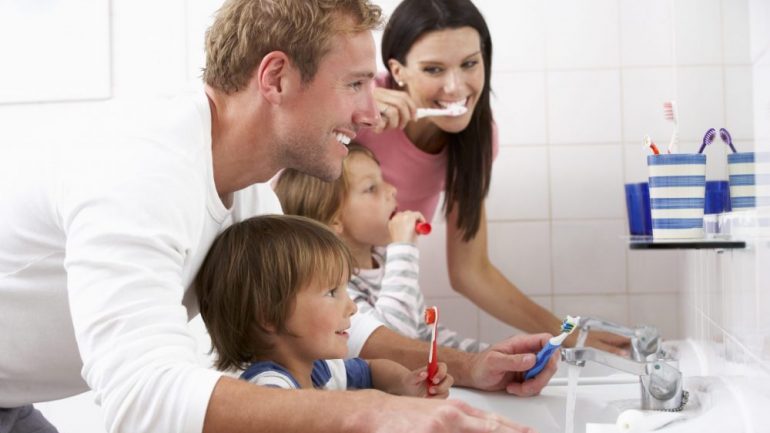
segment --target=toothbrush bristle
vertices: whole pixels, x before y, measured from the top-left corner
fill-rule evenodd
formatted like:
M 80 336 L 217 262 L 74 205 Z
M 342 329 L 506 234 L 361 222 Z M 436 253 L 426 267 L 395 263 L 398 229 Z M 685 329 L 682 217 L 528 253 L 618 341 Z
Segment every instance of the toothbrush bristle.
M 570 333 L 574 330 L 577 325 L 580 318 L 578 317 L 567 316 L 563 322 L 562 325 L 562 332 L 565 333 Z
M 437 308 L 435 307 L 428 307 L 425 311 L 425 323 L 429 325 L 433 324 L 436 322 L 437 318 Z

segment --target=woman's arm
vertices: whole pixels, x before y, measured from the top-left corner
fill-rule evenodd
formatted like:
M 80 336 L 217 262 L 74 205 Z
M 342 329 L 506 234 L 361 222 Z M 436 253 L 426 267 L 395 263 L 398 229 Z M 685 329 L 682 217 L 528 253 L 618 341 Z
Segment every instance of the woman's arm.
M 479 230 L 476 236 L 468 242 L 463 241 L 461 232 L 457 227 L 456 220 L 457 216 L 456 209 L 449 215 L 447 226 L 447 257 L 450 281 L 454 290 L 462 294 L 483 310 L 505 323 L 528 333 L 546 332 L 555 333 L 561 328 L 561 320 L 544 308 L 533 301 L 503 275 L 489 260 L 487 245 L 487 226 L 485 208 L 483 204 Z M 601 332 L 591 332 L 586 343 L 601 349 L 622 354 L 628 343 L 628 339 Z M 564 345 L 573 346 L 577 335 L 573 334 Z

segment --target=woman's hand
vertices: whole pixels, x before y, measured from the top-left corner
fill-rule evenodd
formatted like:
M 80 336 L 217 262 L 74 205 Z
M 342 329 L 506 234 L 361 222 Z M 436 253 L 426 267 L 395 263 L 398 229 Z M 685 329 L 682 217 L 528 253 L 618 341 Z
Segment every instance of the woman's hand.
M 380 120 L 374 125 L 373 130 L 378 133 L 388 129 L 398 128 L 403 129 L 408 122 L 416 118 L 416 104 L 405 91 L 382 88 L 374 88 L 374 97 L 380 113 Z
M 417 222 L 424 222 L 425 220 L 424 216 L 419 212 L 413 211 L 403 211 L 395 214 L 388 223 L 388 227 L 390 234 L 391 242 L 410 243 L 415 244 L 417 236 L 416 227 Z
M 428 387 L 427 380 L 427 367 L 423 367 L 419 369 L 412 371 L 404 378 L 404 390 L 403 395 L 421 397 L 446 399 L 449 395 L 449 391 L 454 381 L 453 377 L 447 373 L 447 364 L 438 361 L 438 369 L 432 380 L 432 384 Z

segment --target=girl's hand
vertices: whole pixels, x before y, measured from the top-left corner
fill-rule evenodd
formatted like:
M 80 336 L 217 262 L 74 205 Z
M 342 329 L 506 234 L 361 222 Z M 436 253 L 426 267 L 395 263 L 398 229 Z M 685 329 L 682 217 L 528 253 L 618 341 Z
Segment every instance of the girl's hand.
M 420 212 L 412 211 L 403 211 L 395 214 L 388 223 L 388 227 L 390 234 L 391 242 L 412 243 L 412 244 L 416 243 L 417 235 L 415 227 L 418 221 L 424 222 L 426 220 Z
M 398 128 L 403 129 L 409 121 L 416 118 L 416 105 L 405 91 L 381 88 L 374 88 L 374 97 L 380 113 L 380 120 L 374 125 L 373 130 L 378 133 L 388 129 Z
M 432 380 L 432 384 L 428 387 L 427 380 L 427 367 L 423 367 L 419 369 L 412 371 L 404 378 L 404 395 L 419 397 L 435 398 L 446 399 L 449 394 L 449 390 L 454 382 L 453 377 L 447 373 L 447 364 L 438 361 L 438 369 Z

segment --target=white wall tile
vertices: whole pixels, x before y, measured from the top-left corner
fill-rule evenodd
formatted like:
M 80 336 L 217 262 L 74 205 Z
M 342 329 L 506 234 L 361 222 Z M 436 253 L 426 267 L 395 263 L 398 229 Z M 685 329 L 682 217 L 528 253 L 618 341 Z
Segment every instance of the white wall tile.
M 621 147 L 617 145 L 571 145 L 569 146 L 552 146 L 550 150 L 551 184 L 551 202 L 552 218 L 557 219 L 584 218 L 624 218 L 623 163 Z
M 721 6 L 723 25 L 722 27 L 724 44 L 723 49 L 723 56 L 725 64 L 740 64 L 745 65 L 751 63 L 750 47 L 749 8 L 749 0 L 721 0 Z
M 753 141 L 754 131 L 753 104 L 753 72 L 751 66 L 727 66 L 725 69 L 725 111 L 726 121 L 724 127 L 728 129 L 736 145 L 742 141 L 749 142 Z
M 770 140 L 770 52 L 768 52 L 768 63 L 760 65 L 754 66 L 754 79 L 753 83 L 754 87 L 753 101 L 754 123 L 755 130 L 754 133 L 755 140 Z
M 629 250 L 627 254 L 628 268 L 628 293 L 667 293 L 678 292 L 681 287 L 682 269 L 681 257 L 682 253 L 677 250 L 666 251 L 660 250 L 641 251 L 637 250 Z
M 621 137 L 620 88 L 619 69 L 609 70 L 573 71 L 550 71 L 547 76 L 548 120 L 550 143 L 560 144 L 569 143 L 618 143 Z
M 545 76 L 544 70 L 535 72 L 492 72 L 492 98 L 491 103 L 496 123 L 498 127 L 499 139 L 502 145 L 523 145 L 545 144 L 547 140 L 546 123 Z
M 675 56 L 678 65 L 694 65 L 717 64 L 722 62 L 722 32 L 721 7 L 720 0 L 674 0 Z
M 456 295 L 456 292 L 452 289 L 448 274 L 446 259 L 446 223 L 436 223 L 435 220 L 432 224 L 433 230 L 429 236 L 422 236 L 419 240 L 418 246 L 420 250 L 420 262 L 419 283 L 422 291 L 425 296 L 442 296 L 444 297 Z
M 770 46 L 770 3 L 765 0 L 749 0 L 749 20 L 751 52 L 751 58 L 753 62 L 757 61 L 760 55 L 766 52 Z
M 557 221 L 552 223 L 552 247 L 553 291 L 555 295 L 586 293 L 595 294 L 611 294 L 626 293 L 626 254 L 627 246 L 625 220 L 606 220 L 604 221 Z
M 524 293 L 530 295 L 547 295 L 551 293 L 550 229 L 547 221 L 541 222 L 492 222 L 488 223 L 489 253 L 491 261 L 503 274 L 508 280 L 512 282 Z
M 648 181 L 648 171 L 646 163 L 646 156 L 652 153 L 648 149 L 644 147 L 641 142 L 637 143 L 633 143 L 624 145 L 624 183 L 635 183 Z
M 487 218 L 491 221 L 521 219 L 547 219 L 549 215 L 549 190 L 548 149 L 544 147 L 501 147 L 493 168 L 490 189 L 486 202 Z
M 493 43 L 493 68 L 497 71 L 528 70 L 536 69 L 541 71 L 545 66 L 545 25 L 544 8 L 545 2 L 538 0 L 519 0 L 502 3 L 497 0 L 477 0 L 473 2 L 482 13 L 490 30 Z
M 673 122 L 665 120 L 663 106 L 664 102 L 676 99 L 675 78 L 675 73 L 672 67 L 663 68 L 624 68 L 622 72 L 623 102 L 623 137 L 624 141 L 642 143 L 644 135 L 649 135 L 658 146 L 665 148 L 670 140 L 673 129 Z
M 576 68 L 615 67 L 619 66 L 619 42 L 618 4 L 616 0 L 586 0 L 579 2 L 567 0 L 551 0 L 546 3 L 546 60 L 548 68 Z
M 147 0 L 135 1 L 118 0 L 113 3 L 113 71 L 115 96 L 131 97 L 137 94 L 166 93 L 176 91 L 187 81 L 187 34 L 185 30 L 185 0 L 176 0 L 158 3 Z M 148 14 L 149 9 L 154 13 Z
M 472 302 L 465 298 L 460 296 L 453 297 L 426 297 L 426 306 L 438 305 L 440 323 L 452 330 L 458 332 L 462 337 L 469 338 L 479 339 L 479 310 Z
M 629 325 L 628 316 L 628 298 L 626 294 L 620 295 L 581 295 L 577 296 L 561 295 L 554 295 L 553 302 L 554 314 L 558 317 L 563 317 L 567 315 L 600 318 L 621 325 Z
M 480 336 L 481 340 L 487 343 L 492 344 L 502 341 L 514 335 L 522 333 L 523 332 L 502 322 L 487 313 L 480 311 Z M 550 296 L 532 296 L 529 298 L 546 309 L 551 310 L 552 304 Z
M 680 125 L 680 140 L 701 141 L 704 133 L 710 127 L 718 128 L 725 122 L 723 93 L 724 88 L 722 68 L 718 66 L 711 67 L 679 67 L 677 73 L 677 79 Z
M 680 313 L 679 298 L 677 294 L 646 294 L 644 295 L 629 295 L 628 300 L 628 309 L 629 313 L 628 324 L 630 326 L 648 325 L 656 327 L 660 332 L 661 337 L 668 340 L 681 338 L 680 327 Z
M 673 64 L 673 30 L 671 0 L 650 0 L 641 2 L 634 0 L 620 0 L 621 61 L 624 66 L 656 66 Z

